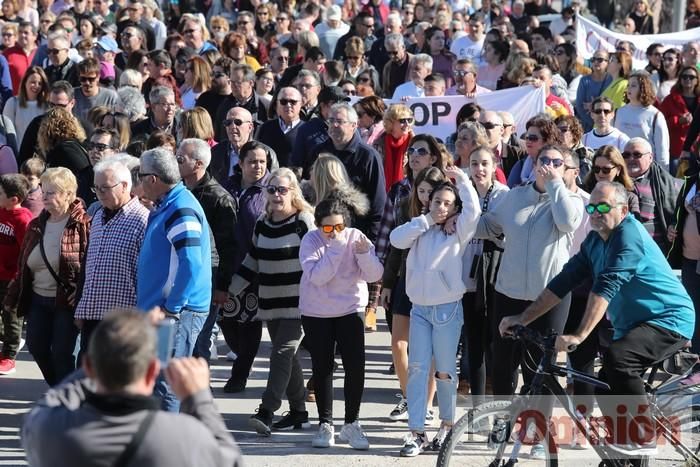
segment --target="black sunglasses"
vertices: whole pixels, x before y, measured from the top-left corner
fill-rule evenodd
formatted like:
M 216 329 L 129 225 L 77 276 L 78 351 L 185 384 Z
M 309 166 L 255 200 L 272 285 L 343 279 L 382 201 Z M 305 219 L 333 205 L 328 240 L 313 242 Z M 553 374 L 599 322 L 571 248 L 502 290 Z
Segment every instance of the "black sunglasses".
M 622 153 L 623 158 L 626 159 L 632 158 L 636 159 L 640 159 L 644 156 L 650 153 L 648 152 L 641 153 L 639 152 L 632 152 L 626 151 Z
M 289 187 L 270 185 L 266 185 L 265 189 L 268 194 L 273 195 L 276 193 L 278 193 L 282 196 L 286 195 L 289 191 Z
M 240 126 L 244 124 L 245 123 L 252 123 L 249 121 L 244 121 L 240 119 L 227 119 L 223 122 L 226 127 L 232 126 L 230 125 Z
M 610 174 L 612 170 L 616 169 L 618 167 L 604 167 L 594 166 L 592 169 L 595 174 L 601 173 L 601 172 L 606 175 Z

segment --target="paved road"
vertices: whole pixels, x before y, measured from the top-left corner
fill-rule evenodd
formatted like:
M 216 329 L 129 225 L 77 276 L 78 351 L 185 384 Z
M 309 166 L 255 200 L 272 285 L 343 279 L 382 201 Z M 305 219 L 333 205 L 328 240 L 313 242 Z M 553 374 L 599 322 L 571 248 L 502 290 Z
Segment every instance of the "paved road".
M 315 449 L 309 446 L 316 428 L 299 431 L 274 433 L 270 438 L 259 437 L 247 428 L 247 420 L 257 407 L 266 381 L 270 343 L 266 333 L 246 391 L 236 395 L 223 394 L 222 388 L 228 377 L 230 367 L 224 356 L 228 349 L 222 340 L 219 346 L 221 357 L 212 363 L 212 385 L 217 404 L 229 428 L 245 454 L 246 466 L 279 466 L 281 461 L 289 465 L 308 466 L 387 466 L 403 464 L 413 467 L 435 466 L 436 453 L 427 453 L 411 460 L 397 457 L 407 431 L 406 422 L 391 422 L 387 416 L 397 402 L 398 383 L 395 377 L 386 373 L 391 359 L 389 348 L 390 337 L 382 318 L 378 333 L 366 334 L 367 365 L 365 390 L 361 412 L 361 420 L 371 444 L 371 450 L 363 452 L 351 450 L 347 445 L 339 444 L 331 449 Z M 23 415 L 46 389 L 38 368 L 24 348 L 19 356 L 17 373 L 8 377 L 0 377 L 0 465 L 26 465 L 24 453 L 19 443 L 19 429 Z M 342 368 L 336 373 L 334 409 L 337 433 L 342 425 L 343 406 L 342 381 Z M 572 465 L 575 457 L 576 467 L 597 465 L 598 461 L 583 462 L 583 451 L 569 451 L 563 453 L 566 460 L 559 465 Z M 310 357 L 302 350 L 302 362 L 306 380 L 310 375 Z M 315 404 L 307 405 L 314 427 L 317 414 Z M 459 407 L 458 416 L 464 412 L 464 408 Z M 438 423 L 428 431 L 434 433 Z

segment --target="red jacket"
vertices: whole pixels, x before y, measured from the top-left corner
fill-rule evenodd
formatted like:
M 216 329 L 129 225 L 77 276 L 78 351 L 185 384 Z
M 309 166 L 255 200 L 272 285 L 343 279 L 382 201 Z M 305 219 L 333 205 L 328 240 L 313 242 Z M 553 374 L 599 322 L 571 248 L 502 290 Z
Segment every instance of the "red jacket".
M 679 118 L 689 111 L 682 94 L 678 91 L 674 87 L 666 98 L 662 102 L 659 108 L 666 120 L 669 132 L 670 142 L 670 154 L 672 158 L 676 158 L 681 154 L 688 130 L 691 123 L 680 123 Z
M 21 81 L 32 62 L 37 49 L 36 47 L 28 56 L 19 45 L 4 50 L 3 55 L 7 58 L 13 89 L 13 95 L 17 96 L 19 93 Z

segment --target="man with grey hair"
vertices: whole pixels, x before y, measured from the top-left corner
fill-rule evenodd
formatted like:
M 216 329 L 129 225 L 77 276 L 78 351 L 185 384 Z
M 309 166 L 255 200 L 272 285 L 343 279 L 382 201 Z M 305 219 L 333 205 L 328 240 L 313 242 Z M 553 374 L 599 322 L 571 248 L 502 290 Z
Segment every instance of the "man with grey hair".
M 674 219 L 675 205 L 682 181 L 675 178 L 655 161 L 652 146 L 645 138 L 636 137 L 630 139 L 625 146 L 622 155 L 625 161 L 628 172 L 635 185 L 635 190 L 639 198 L 640 212 L 640 220 L 649 233 L 665 254 L 669 251 L 671 244 L 668 240 L 667 235 L 668 226 L 675 223 Z
M 383 70 L 384 67 L 389 60 L 389 56 L 386 51 L 384 37 L 390 34 L 397 33 L 403 35 L 404 28 L 400 14 L 397 12 L 392 12 L 386 18 L 382 32 L 382 36 L 372 44 L 372 46 L 367 55 L 368 57 L 368 63 L 373 66 L 377 70 Z
M 294 81 L 294 85 L 301 95 L 301 101 L 300 118 L 305 121 L 309 121 L 318 111 L 318 97 L 321 90 L 321 81 L 318 73 L 314 71 L 305 69 L 300 71 L 297 77 Z
M 94 191 L 101 205 L 93 216 L 85 266 L 84 284 L 78 289 L 82 290 L 75 312 L 76 323 L 81 331 L 81 353 L 85 353 L 92 333 L 107 311 L 117 307 L 134 307 L 136 303 L 136 284 L 138 259 L 148 220 L 149 212 L 140 202 L 138 198 L 131 196 L 132 180 L 131 173 L 128 167 L 112 157 L 98 162 L 94 167 Z
M 137 89 L 130 86 L 125 86 L 118 89 L 117 93 L 119 100 L 117 104 L 117 109 L 128 116 L 130 122 L 140 122 L 146 115 L 146 103 L 143 94 Z
M 683 66 L 688 66 L 697 67 L 700 57 L 700 41 L 692 41 L 685 44 L 682 49 L 682 54 Z
M 414 97 L 424 97 L 425 93 L 424 89 L 425 85 L 424 81 L 426 77 L 432 73 L 433 62 L 433 58 L 427 54 L 421 53 L 414 56 L 409 68 L 409 72 L 410 80 L 396 87 L 392 99 L 396 100 Z
M 372 242 L 376 241 L 386 198 L 385 183 L 383 167 L 380 157 L 375 149 L 363 143 L 357 129 L 358 116 L 352 105 L 346 102 L 341 102 L 332 106 L 328 120 L 328 130 L 329 140 L 314 147 L 311 152 L 311 156 L 307 163 L 312 165 L 320 153 L 329 153 L 334 155 L 342 161 L 350 179 L 356 187 L 367 196 L 370 201 L 370 210 L 367 215 L 357 219 L 355 227 L 362 231 Z M 308 175 L 311 165 L 303 167 L 304 173 Z
M 385 97 L 393 96 L 395 89 L 401 84 L 410 79 L 410 67 L 414 56 L 406 51 L 404 40 L 402 35 L 398 33 L 387 34 L 384 40 L 385 48 L 389 60 L 382 69 L 382 85 L 383 93 Z
M 177 152 L 176 160 L 184 183 L 200 203 L 210 227 L 212 278 L 212 305 L 207 319 L 197 339 L 194 355 L 208 360 L 210 356 L 211 338 L 218 311 L 228 300 L 228 289 L 233 275 L 236 244 L 235 237 L 235 228 L 237 221 L 238 202 L 207 171 L 211 158 L 211 149 L 205 141 L 195 138 L 188 138 L 181 142 Z
M 47 42 L 48 64 L 44 67 L 49 84 L 63 80 L 70 82 L 74 87 L 78 87 L 80 84 L 78 76 L 77 64 L 69 58 L 69 53 L 71 46 L 70 40 L 64 31 L 56 31 L 48 35 Z
M 132 139 L 138 138 L 147 139 L 151 133 L 157 130 L 161 130 L 176 136 L 176 130 L 175 119 L 177 108 L 174 91 L 171 88 L 163 86 L 156 86 L 149 92 L 150 111 L 147 118 L 131 126 L 131 133 Z
M 195 342 L 208 316 L 212 297 L 211 248 L 209 226 L 200 203 L 181 181 L 178 164 L 173 154 L 166 149 L 158 148 L 142 153 L 139 175 L 144 196 L 154 202 L 155 208 L 149 218 L 145 236 L 138 262 L 137 289 L 137 307 L 145 312 L 154 310 L 162 311 L 175 329 L 173 348 L 173 357 L 185 357 L 193 355 Z M 159 378 L 154 393 L 161 398 L 162 409 L 174 412 L 179 411 L 179 402 L 164 379 Z
M 263 123 L 259 128 L 255 139 L 269 146 L 274 150 L 281 165 L 284 167 L 290 166 L 290 157 L 292 153 L 299 128 L 303 122 L 300 117 L 300 113 L 302 105 L 302 95 L 295 87 L 285 87 L 280 89 L 277 95 L 276 106 L 276 110 L 277 118 Z

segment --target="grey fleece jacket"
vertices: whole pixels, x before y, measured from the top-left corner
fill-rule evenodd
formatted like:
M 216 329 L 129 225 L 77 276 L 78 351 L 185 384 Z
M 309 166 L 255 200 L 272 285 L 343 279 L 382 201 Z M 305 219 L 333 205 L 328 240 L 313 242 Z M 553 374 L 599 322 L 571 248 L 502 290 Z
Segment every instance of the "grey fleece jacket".
M 157 403 L 153 404 L 152 399 L 140 396 L 99 396 L 91 392 L 92 385 L 88 379 L 70 381 L 50 390 L 25 418 L 22 430 L 22 440 L 29 465 L 35 467 L 58 467 L 69 466 L 92 467 L 111 467 L 130 442 L 141 422 L 151 410 L 155 409 L 156 415 L 142 442 L 129 463 L 131 467 L 242 467 L 242 459 L 240 451 L 215 407 L 211 392 L 207 389 L 183 400 L 180 414 L 159 411 Z
M 559 273 L 569 258 L 569 249 L 574 233 L 583 219 L 583 203 L 578 195 L 569 191 L 561 179 L 545 182 L 545 193 L 538 192 L 533 184 L 516 187 L 504 194 L 502 201 L 480 217 L 475 237 L 494 240 L 505 234 L 505 247 L 495 287 L 497 291 L 511 298 L 522 300 L 535 300 L 551 279 Z

